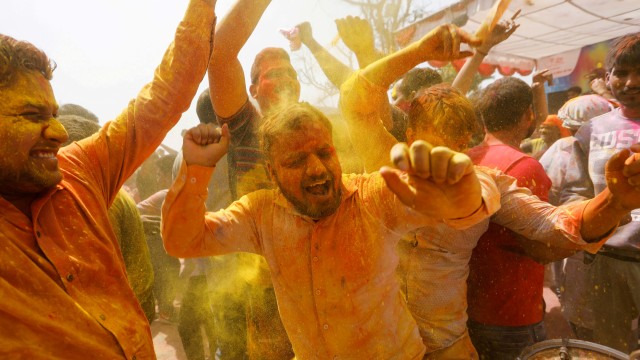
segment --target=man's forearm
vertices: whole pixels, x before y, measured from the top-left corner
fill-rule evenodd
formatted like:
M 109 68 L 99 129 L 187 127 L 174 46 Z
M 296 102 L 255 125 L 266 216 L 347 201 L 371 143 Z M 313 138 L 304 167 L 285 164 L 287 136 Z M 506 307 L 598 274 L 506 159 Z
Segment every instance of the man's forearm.
M 548 115 L 548 107 L 546 94 L 544 88 L 545 88 L 544 83 L 540 83 L 532 88 L 533 96 L 533 101 L 535 117 L 535 124 L 538 126 L 545 121 Z
M 417 65 L 427 60 L 423 54 L 419 50 L 417 43 L 414 43 L 395 53 L 389 55 L 372 63 L 362 70 L 362 76 L 374 84 L 381 87 L 386 88 L 404 74 Z
M 236 57 L 253 32 L 264 12 L 272 0 L 237 0 L 231 9 L 217 25 L 216 30 L 216 44 L 219 46 L 214 46 L 215 52 L 224 52 L 232 55 Z
M 455 78 L 451 86 L 461 91 L 461 93 L 466 94 L 470 89 L 473 82 L 473 79 L 486 55 L 486 54 L 476 51 L 472 57 L 467 59 L 467 60 Z
M 349 76 L 353 71 L 353 70 L 341 62 L 314 39 L 312 39 L 305 42 L 305 46 L 309 49 L 320 66 L 323 72 L 332 84 L 339 89 L 342 84 Z

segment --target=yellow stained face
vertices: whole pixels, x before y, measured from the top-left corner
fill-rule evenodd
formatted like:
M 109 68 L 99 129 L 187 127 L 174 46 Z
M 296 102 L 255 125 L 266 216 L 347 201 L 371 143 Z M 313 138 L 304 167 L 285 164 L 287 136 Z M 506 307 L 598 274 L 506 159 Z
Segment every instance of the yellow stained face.
M 331 133 L 322 123 L 315 121 L 311 121 L 298 130 L 287 132 L 271 146 L 268 167 L 271 175 L 287 200 L 302 214 L 316 219 L 331 215 L 336 211 L 341 201 L 341 167 L 332 140 Z
M 23 194 L 33 194 L 55 186 L 60 181 L 62 177 L 58 167 L 57 153 L 62 144 L 67 140 L 67 134 L 64 128 L 55 118 L 58 107 L 49 81 L 36 71 L 20 72 L 9 85 L 0 89 L 0 195 L 17 197 Z

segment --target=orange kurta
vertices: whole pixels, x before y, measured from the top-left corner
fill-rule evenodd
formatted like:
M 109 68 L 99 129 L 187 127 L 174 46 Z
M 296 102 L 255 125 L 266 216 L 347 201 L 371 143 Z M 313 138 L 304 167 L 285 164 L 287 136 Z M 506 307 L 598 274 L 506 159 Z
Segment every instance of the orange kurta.
M 206 71 L 210 53 L 214 15 L 210 5 L 202 0 L 192 0 L 186 14 L 177 31 L 174 42 L 167 51 L 153 79 L 115 120 L 106 124 L 98 134 L 62 149 L 58 156 L 63 179 L 61 183 L 35 200 L 31 207 L 31 220 L 6 200 L 0 199 L 0 358 L 23 359 L 155 359 L 150 330 L 146 319 L 127 281 L 123 260 L 107 216 L 107 210 L 123 183 L 160 143 L 168 131 L 188 108 Z
M 341 204 L 334 214 L 315 221 L 298 213 L 278 190 L 261 190 L 243 197 L 224 210 L 205 214 L 204 202 L 211 168 L 184 166 L 167 196 L 163 208 L 163 238 L 167 251 L 175 256 L 188 257 L 215 255 L 238 251 L 253 252 L 264 256 L 270 268 L 281 317 L 298 359 L 422 359 L 425 350 L 416 325 L 401 294 L 395 272 L 398 262 L 395 246 L 402 234 L 418 227 L 440 223 L 438 219 L 429 218 L 403 205 L 387 187 L 379 173 L 364 175 L 343 175 L 343 191 Z M 499 208 L 499 196 L 494 182 L 484 174 L 478 173 L 483 190 L 484 207 L 469 217 L 447 222 L 455 228 L 464 228 L 485 219 Z

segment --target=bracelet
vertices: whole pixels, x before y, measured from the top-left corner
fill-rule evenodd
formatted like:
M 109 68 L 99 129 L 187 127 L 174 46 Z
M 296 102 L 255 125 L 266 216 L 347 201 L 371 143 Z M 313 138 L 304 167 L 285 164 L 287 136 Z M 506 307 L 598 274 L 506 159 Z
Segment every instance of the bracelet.
M 476 47 L 475 52 L 480 54 L 486 57 L 489 54 L 486 52 L 484 52 L 480 50 L 477 48 Z

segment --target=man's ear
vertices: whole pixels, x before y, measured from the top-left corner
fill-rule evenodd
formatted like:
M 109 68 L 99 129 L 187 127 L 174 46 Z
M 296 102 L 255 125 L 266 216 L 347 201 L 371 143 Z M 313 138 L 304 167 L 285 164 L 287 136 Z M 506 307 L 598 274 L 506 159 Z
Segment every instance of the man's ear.
M 607 88 L 611 89 L 610 78 L 610 73 L 608 70 L 605 74 L 605 84 L 607 87 Z
M 259 87 L 255 84 L 251 84 L 249 87 L 249 91 L 252 98 L 256 99 L 258 91 L 257 87 Z
M 270 161 L 268 159 L 265 163 L 266 169 L 269 177 L 271 181 L 275 181 L 276 179 L 275 173 L 272 166 Z
M 524 116 L 528 123 L 535 121 L 535 112 L 533 108 L 533 105 L 531 105 L 527 110 L 523 116 Z

